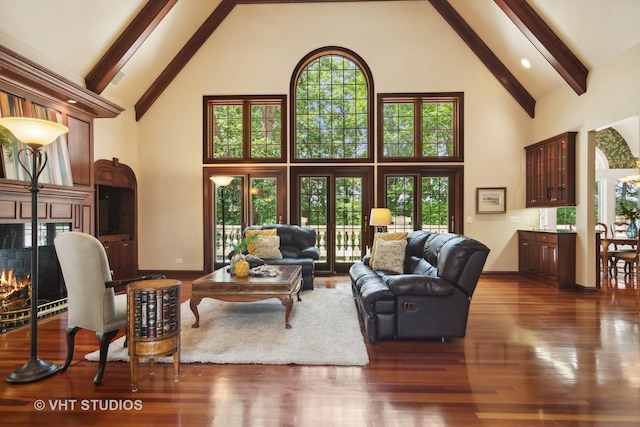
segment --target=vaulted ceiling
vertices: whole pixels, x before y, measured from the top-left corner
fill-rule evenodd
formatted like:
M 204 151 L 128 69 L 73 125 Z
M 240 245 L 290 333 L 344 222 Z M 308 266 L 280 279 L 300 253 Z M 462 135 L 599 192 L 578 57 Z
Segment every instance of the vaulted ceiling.
M 106 89 L 117 98 L 135 107 L 137 120 L 142 116 L 225 19 L 236 7 L 267 7 L 275 3 L 330 3 L 353 2 L 349 0 L 116 0 L 103 1 L 61 0 L 54 2 L 38 0 L 0 0 L 0 44 L 99 94 Z M 445 20 L 529 115 L 534 116 L 536 100 L 565 85 L 579 96 L 589 91 L 589 71 L 640 42 L 637 24 L 640 19 L 640 0 L 420 0 Z M 521 58 L 529 59 L 531 67 L 527 69 L 521 65 Z

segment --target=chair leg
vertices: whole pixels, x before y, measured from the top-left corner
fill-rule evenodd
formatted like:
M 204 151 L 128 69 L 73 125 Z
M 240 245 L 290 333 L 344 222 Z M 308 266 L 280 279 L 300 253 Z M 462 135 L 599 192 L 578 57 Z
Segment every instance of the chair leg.
M 75 334 L 82 328 L 75 326 L 70 326 L 66 328 L 67 351 L 67 356 L 63 366 L 58 370 L 62 372 L 66 370 L 69 366 L 73 358 L 74 350 Z
M 96 332 L 96 337 L 98 338 L 100 345 L 100 351 L 98 372 L 94 378 L 94 384 L 98 385 L 101 384 L 105 368 L 109 345 L 113 339 L 117 334 L 119 330 L 117 328 L 116 330 L 103 333 Z

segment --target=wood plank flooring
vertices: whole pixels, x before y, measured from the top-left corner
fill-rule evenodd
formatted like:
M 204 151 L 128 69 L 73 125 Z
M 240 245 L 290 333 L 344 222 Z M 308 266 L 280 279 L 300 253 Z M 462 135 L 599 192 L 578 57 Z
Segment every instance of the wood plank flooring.
M 537 425 L 580 426 L 640 426 L 640 293 L 628 284 L 608 285 L 599 293 L 563 292 L 517 276 L 482 276 L 472 302 L 466 338 L 448 342 L 394 342 L 366 343 L 371 362 L 367 367 L 342 367 L 181 364 L 181 382 L 173 383 L 173 366 L 157 363 L 155 376 L 144 375 L 147 367 L 141 366 L 138 393 L 131 393 L 128 363 L 107 363 L 103 384 L 96 387 L 92 381 L 98 364 L 83 360 L 83 355 L 98 348 L 94 334 L 84 330 L 77 334 L 74 362 L 67 371 L 31 384 L 0 383 L 0 424 L 6 426 L 57 425 L 80 426 L 126 426 L 130 425 L 179 426 L 527 426 Z M 0 335 L 0 375 L 5 376 L 28 360 L 30 353 L 29 326 Z M 66 313 L 40 322 L 39 329 L 39 357 L 62 364 L 65 356 Z M 316 287 L 350 287 L 347 275 L 316 279 Z M 190 281 L 183 278 L 182 300 L 190 298 Z M 41 411 L 36 408 L 40 400 L 45 406 Z

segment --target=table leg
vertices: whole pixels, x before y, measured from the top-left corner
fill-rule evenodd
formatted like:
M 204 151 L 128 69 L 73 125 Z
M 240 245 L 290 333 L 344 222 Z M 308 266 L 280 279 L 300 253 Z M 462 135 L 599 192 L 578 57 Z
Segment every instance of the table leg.
M 138 378 L 138 363 L 139 361 L 137 357 L 133 356 L 130 361 L 131 383 L 132 392 L 137 392 L 138 390 L 137 384 Z
M 180 373 L 179 375 L 180 367 L 180 354 L 179 345 L 178 343 L 178 348 L 174 354 L 173 353 L 174 374 L 174 382 L 179 382 L 180 378 Z
M 292 327 L 289 322 L 289 317 L 292 310 L 293 304 L 293 299 L 288 295 L 286 296 L 280 297 L 280 299 L 282 303 L 285 307 L 285 326 L 287 329 L 291 329 Z
M 192 328 L 199 328 L 199 315 L 197 307 L 199 303 L 200 303 L 202 298 L 191 298 L 190 301 L 190 307 L 195 317 L 195 322 L 192 326 Z

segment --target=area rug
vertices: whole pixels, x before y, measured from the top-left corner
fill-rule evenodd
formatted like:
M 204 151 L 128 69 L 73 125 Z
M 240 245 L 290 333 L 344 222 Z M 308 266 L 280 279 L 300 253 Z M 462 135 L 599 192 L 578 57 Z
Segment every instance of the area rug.
M 285 306 L 277 299 L 246 303 L 222 302 L 205 297 L 198 306 L 200 317 L 200 328 L 191 328 L 195 320 L 188 301 L 181 304 L 181 350 L 180 359 L 182 363 L 249 364 L 281 364 L 359 366 L 367 365 L 369 360 L 360 327 L 357 312 L 350 289 L 318 289 L 301 292 L 302 301 L 295 301 L 289 320 L 293 328 L 285 329 Z M 110 344 L 108 356 L 109 361 L 129 361 L 128 350 L 124 346 L 124 336 Z M 99 351 L 85 355 L 86 360 L 98 361 Z M 172 363 L 172 357 L 164 357 L 155 360 L 162 363 Z

